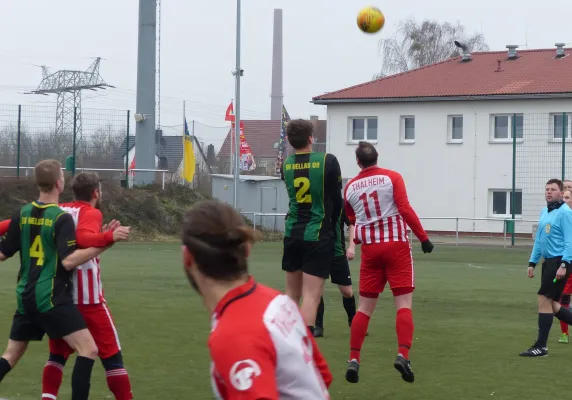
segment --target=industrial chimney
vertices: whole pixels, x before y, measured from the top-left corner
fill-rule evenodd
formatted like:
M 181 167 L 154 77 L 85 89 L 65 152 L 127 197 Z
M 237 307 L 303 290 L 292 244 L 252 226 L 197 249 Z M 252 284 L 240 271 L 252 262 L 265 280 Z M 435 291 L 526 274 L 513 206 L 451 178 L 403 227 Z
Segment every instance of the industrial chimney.
M 506 47 L 508 50 L 508 59 L 510 60 L 514 60 L 518 58 L 518 55 L 516 49 L 520 46 L 516 45 L 507 45 Z
M 283 92 L 283 53 L 282 30 L 282 9 L 274 9 L 273 47 L 272 70 L 271 99 L 271 109 L 270 120 L 282 120 Z

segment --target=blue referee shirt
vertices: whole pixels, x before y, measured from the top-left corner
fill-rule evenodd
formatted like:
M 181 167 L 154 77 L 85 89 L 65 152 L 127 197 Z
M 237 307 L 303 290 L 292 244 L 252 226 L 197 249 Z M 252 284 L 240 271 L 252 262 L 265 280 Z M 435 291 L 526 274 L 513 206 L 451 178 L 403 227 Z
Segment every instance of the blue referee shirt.
M 541 212 L 537 231 L 533 248 L 529 262 L 537 264 L 542 256 L 544 259 L 562 256 L 562 261 L 572 262 L 572 211 L 568 205 L 562 204 L 560 207 L 549 212 L 547 207 L 544 207 Z

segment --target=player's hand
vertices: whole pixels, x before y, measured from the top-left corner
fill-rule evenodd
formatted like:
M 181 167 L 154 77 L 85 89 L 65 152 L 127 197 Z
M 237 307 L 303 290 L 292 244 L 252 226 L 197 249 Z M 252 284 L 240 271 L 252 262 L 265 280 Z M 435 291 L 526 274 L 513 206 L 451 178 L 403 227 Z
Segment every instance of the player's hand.
M 534 267 L 530 266 L 529 266 L 527 270 L 527 274 L 529 278 L 534 278 L 535 274 L 534 276 Z
M 556 273 L 556 279 L 559 280 L 563 279 L 565 277 L 567 270 L 567 263 L 563 262 L 562 263 Z
M 346 256 L 348 260 L 353 260 L 355 257 L 355 247 L 354 245 L 350 245 L 347 250 L 346 252 Z
M 421 243 L 422 251 L 425 253 L 430 253 L 433 251 L 434 247 L 430 240 L 426 240 L 426 241 Z
M 118 221 L 114 219 L 112 221 L 107 224 L 103 225 L 102 230 L 102 232 L 112 231 L 116 229 L 117 227 L 121 226 L 121 223 Z
M 124 241 L 128 240 L 130 231 L 130 227 L 120 226 L 113 231 L 113 236 L 114 242 L 123 241 Z

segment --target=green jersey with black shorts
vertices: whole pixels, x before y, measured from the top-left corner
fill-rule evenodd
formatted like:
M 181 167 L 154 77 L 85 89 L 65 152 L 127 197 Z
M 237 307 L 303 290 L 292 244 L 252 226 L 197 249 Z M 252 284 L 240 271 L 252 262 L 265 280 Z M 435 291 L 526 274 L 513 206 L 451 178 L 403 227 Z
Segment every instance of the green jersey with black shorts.
M 66 271 L 61 261 L 76 250 L 75 225 L 72 217 L 54 204 L 47 204 L 33 202 L 21 208 L 19 213 L 12 217 L 7 233 L 0 243 L 0 251 L 7 257 L 12 257 L 16 252 L 20 253 L 20 267 L 16 289 L 17 309 L 13 324 L 11 335 L 12 340 L 41 340 L 44 333 L 55 339 L 85 328 L 83 319 L 73 304 L 72 289 L 72 271 Z
M 338 160 L 334 155 L 320 152 L 294 154 L 288 157 L 283 164 L 282 173 L 289 199 L 289 209 L 285 222 L 283 266 L 283 270 L 290 272 L 301 270 L 308 274 L 324 278 L 329 276 L 334 250 L 336 232 L 338 228 L 336 223 L 342 209 L 341 182 L 341 173 Z

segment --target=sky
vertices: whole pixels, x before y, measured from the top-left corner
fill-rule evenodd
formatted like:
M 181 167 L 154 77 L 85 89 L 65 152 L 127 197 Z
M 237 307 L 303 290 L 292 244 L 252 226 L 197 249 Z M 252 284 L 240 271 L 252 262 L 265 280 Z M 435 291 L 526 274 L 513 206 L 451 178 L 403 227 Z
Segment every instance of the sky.
M 411 18 L 453 22 L 460 21 L 470 33 L 482 31 L 491 50 L 505 50 L 506 44 L 518 44 L 522 48 L 553 48 L 556 42 L 572 43 L 572 33 L 566 20 L 572 13 L 572 2 L 568 0 L 551 0 L 549 8 L 542 2 L 526 0 L 481 0 L 477 2 L 463 2 L 448 0 L 410 0 L 403 2 L 348 0 L 336 2 L 321 0 L 242 0 L 242 49 L 241 110 L 243 119 L 268 119 L 270 114 L 273 14 L 275 8 L 283 9 L 284 104 L 293 118 L 326 117 L 326 106 L 310 104 L 313 96 L 368 81 L 379 71 L 382 61 L 378 46 L 379 40 L 393 35 L 400 20 Z M 100 0 L 96 2 L 81 0 L 0 0 L 0 38 L 0 106 L 7 104 L 54 105 L 57 97 L 22 94 L 37 87 L 42 77 L 39 65 L 46 65 L 53 72 L 62 69 L 86 69 L 96 57 L 102 57 L 100 72 L 104 80 L 115 87 L 104 91 L 86 93 L 83 98 L 83 108 L 135 110 L 137 68 L 138 0 Z M 208 143 L 221 145 L 229 125 L 224 122 L 225 109 L 234 97 L 235 83 L 231 72 L 235 66 L 236 0 L 161 0 L 161 121 L 165 134 L 179 134 L 185 100 L 187 121 L 196 120 L 197 136 Z M 385 28 L 376 35 L 363 34 L 356 26 L 356 16 L 361 7 L 373 5 L 382 10 L 386 18 Z

